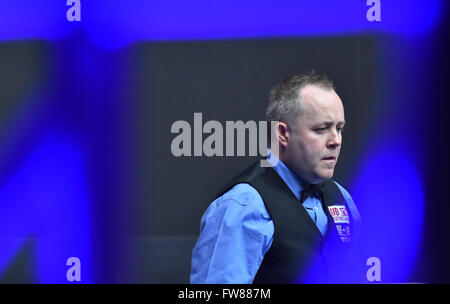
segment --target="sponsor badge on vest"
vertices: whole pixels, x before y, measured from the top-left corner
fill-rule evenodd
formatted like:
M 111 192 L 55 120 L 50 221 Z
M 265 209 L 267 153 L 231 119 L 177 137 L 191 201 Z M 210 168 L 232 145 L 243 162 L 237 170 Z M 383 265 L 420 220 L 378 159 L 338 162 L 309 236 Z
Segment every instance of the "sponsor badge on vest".
M 344 205 L 335 205 L 327 207 L 329 208 L 330 215 L 331 215 L 333 219 L 335 224 L 341 223 L 345 223 L 349 224 L 350 223 L 348 213 Z
M 350 242 L 351 240 L 350 225 L 349 216 L 345 206 L 343 205 L 335 205 L 327 207 L 329 208 L 330 215 L 331 215 L 336 226 L 337 231 L 340 238 L 343 242 Z

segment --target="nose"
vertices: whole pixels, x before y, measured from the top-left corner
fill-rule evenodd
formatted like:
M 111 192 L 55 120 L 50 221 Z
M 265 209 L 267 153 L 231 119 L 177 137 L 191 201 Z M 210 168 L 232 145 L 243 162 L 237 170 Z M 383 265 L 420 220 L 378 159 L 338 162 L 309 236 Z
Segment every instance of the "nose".
M 327 142 L 327 147 L 333 149 L 335 149 L 341 146 L 342 140 L 342 134 L 339 132 L 335 130 L 333 131 L 331 131 Z

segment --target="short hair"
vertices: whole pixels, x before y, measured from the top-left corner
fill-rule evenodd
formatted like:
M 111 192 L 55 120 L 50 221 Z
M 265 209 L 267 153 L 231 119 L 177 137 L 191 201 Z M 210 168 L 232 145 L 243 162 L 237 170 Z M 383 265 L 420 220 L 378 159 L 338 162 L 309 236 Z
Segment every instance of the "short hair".
M 300 90 L 309 85 L 314 85 L 326 89 L 335 90 L 334 84 L 326 75 L 317 73 L 313 70 L 300 74 L 296 74 L 289 77 L 271 89 L 269 95 L 269 103 L 266 112 L 266 117 L 267 121 L 285 121 L 289 127 L 293 127 L 300 116 L 301 116 L 303 107 L 300 97 Z

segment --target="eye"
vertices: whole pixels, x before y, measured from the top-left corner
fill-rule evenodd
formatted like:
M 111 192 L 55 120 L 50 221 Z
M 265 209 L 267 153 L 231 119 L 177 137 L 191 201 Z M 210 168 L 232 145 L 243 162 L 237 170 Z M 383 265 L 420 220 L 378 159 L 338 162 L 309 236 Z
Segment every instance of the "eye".
M 337 127 L 337 130 L 341 133 L 345 132 L 344 131 L 344 127 Z
M 326 127 L 320 127 L 322 128 L 317 128 L 313 130 L 317 132 L 319 133 L 323 133 L 326 129 Z

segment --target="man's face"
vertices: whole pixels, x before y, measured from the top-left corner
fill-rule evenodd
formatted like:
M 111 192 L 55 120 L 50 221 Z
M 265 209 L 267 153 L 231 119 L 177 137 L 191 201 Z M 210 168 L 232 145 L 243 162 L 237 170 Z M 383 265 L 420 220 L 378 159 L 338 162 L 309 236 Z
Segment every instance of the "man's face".
M 338 95 L 332 90 L 325 89 L 312 85 L 303 88 L 300 92 L 303 103 L 303 111 L 296 124 L 289 129 L 289 134 L 286 147 L 286 161 L 288 166 L 303 180 L 308 183 L 315 184 L 331 178 L 334 172 L 334 168 L 339 155 L 342 141 L 342 131 L 345 123 L 344 114 L 344 110 L 342 102 Z

